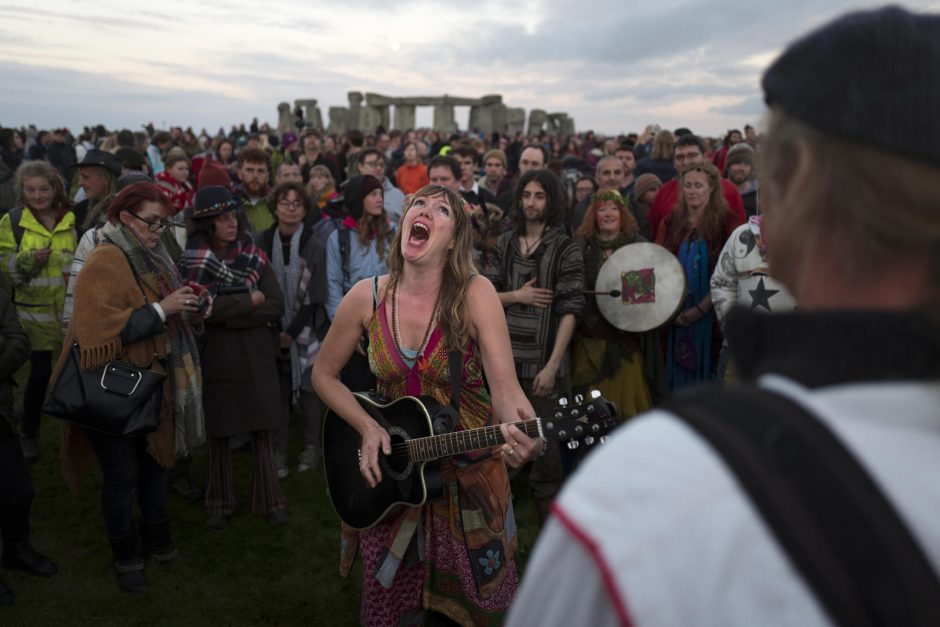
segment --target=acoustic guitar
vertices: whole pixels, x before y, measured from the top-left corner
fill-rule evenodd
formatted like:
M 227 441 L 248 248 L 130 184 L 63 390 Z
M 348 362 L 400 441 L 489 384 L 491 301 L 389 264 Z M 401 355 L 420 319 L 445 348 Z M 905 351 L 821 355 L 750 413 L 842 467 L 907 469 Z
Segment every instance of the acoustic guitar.
M 369 486 L 359 469 L 361 437 L 358 432 L 334 412 L 327 410 L 323 430 L 324 461 L 330 498 L 339 518 L 353 529 L 368 529 L 403 507 L 420 505 L 440 494 L 441 487 L 438 459 L 496 447 L 505 442 L 498 425 L 434 435 L 434 417 L 441 408 L 432 398 L 407 396 L 388 401 L 362 393 L 353 393 L 359 403 L 391 436 L 391 454 L 387 456 L 380 452 L 379 460 L 382 479 L 374 489 Z M 576 396 L 572 406 L 563 398 L 552 416 L 516 422 L 515 426 L 529 437 L 543 437 L 566 443 L 570 450 L 604 441 L 608 432 L 619 424 L 614 406 L 594 390 L 589 400 Z

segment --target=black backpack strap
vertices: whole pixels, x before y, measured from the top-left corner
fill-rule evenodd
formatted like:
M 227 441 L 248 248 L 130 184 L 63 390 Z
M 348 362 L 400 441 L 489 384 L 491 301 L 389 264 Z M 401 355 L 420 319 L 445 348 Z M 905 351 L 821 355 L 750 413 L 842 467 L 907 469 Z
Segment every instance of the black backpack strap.
M 350 274 L 349 267 L 350 245 L 350 231 L 347 227 L 340 225 L 338 228 L 338 236 L 339 248 L 341 256 L 343 276 L 343 282 L 344 290 L 349 281 Z
M 798 404 L 776 393 L 748 386 L 728 386 L 720 393 L 712 387 L 695 388 L 674 398 L 663 407 L 682 419 L 711 444 L 735 476 L 835 624 L 857 627 L 898 625 L 915 626 L 940 625 L 940 579 L 904 522 L 862 465 L 824 423 Z
M 19 250 L 24 234 L 25 230 L 21 223 L 24 208 L 21 204 L 12 208 L 8 213 L 10 220 L 12 232 L 16 245 L 17 250 Z

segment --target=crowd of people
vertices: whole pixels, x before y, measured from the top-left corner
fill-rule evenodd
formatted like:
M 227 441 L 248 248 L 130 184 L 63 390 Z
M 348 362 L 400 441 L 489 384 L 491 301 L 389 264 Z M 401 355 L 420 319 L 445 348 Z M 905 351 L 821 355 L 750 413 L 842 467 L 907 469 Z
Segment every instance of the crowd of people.
M 796 326 L 795 308 L 863 306 L 863 301 L 832 301 L 839 289 L 816 287 L 802 253 L 835 276 L 846 266 L 827 263 L 782 215 L 797 201 L 783 185 L 801 184 L 822 214 L 836 207 L 796 161 L 813 156 L 792 146 L 803 131 L 824 149 L 825 134 L 869 140 L 802 104 L 783 60 L 769 71 L 764 85 L 774 109 L 767 138 L 749 125 L 717 139 L 651 125 L 641 132 L 615 136 L 460 132 L 447 136 L 430 129 L 371 129 L 334 135 L 317 128 L 273 129 L 256 121 L 212 135 L 181 128 L 110 131 L 90 126 L 75 138 L 68 130 L 0 129 L 0 259 L 4 386 L 0 390 L 4 460 L 3 523 L 4 565 L 40 575 L 54 575 L 56 565 L 29 545 L 27 518 L 32 491 L 26 466 L 50 447 L 39 440 L 43 401 L 76 343 L 83 368 L 96 368 L 121 355 L 140 365 L 160 361 L 167 375 L 158 430 L 135 438 L 104 435 L 63 422 L 59 445 L 67 479 L 73 488 L 94 457 L 101 467 L 104 523 L 122 590 L 145 591 L 144 559 L 171 560 L 176 554 L 165 503 L 170 489 L 204 505 L 207 530 L 223 531 L 236 508 L 232 448 L 251 447 L 251 510 L 277 526 L 289 522 L 280 480 L 317 466 L 321 458 L 321 416 L 327 406 L 362 434 L 360 473 L 371 486 L 381 479 L 380 455 L 392 453 L 388 430 L 358 404 L 350 392 L 374 389 L 384 398 L 425 395 L 458 408 L 457 430 L 499 425 L 505 442 L 489 456 L 454 456 L 443 465 L 444 497 L 430 504 L 407 509 L 367 530 L 343 529 L 343 573 L 360 550 L 364 561 L 361 618 L 368 625 L 401 624 L 430 612 L 460 624 L 501 622 L 519 586 L 510 478 L 519 473 L 530 489 L 548 539 L 535 564 L 558 558 L 569 567 L 557 580 L 586 576 L 606 598 L 591 624 L 630 623 L 621 596 L 634 592 L 635 578 L 591 571 L 631 557 L 592 549 L 591 530 L 610 526 L 586 490 L 558 501 L 563 484 L 580 467 L 618 478 L 614 453 L 583 459 L 583 450 L 523 433 L 512 424 L 520 419 L 551 416 L 563 400 L 596 388 L 617 407 L 621 421 L 672 402 L 698 382 L 751 380 L 766 365 L 755 351 L 772 339 L 733 332 L 737 308 L 767 315 L 737 323 L 759 333 L 778 319 Z M 593 291 L 605 262 L 644 241 L 661 245 L 682 268 L 685 286 L 679 307 L 652 331 L 630 332 L 604 316 Z M 533 584 L 515 624 L 542 623 L 566 601 Z M 295 467 L 286 455 L 292 413 L 300 418 L 304 443 Z M 30 367 L 19 414 L 15 414 L 10 377 L 27 360 Z M 937 251 L 936 217 L 912 217 L 930 225 L 909 252 Z M 188 459 L 203 444 L 208 448 L 209 476 L 189 477 Z M 616 439 L 623 458 L 648 458 L 636 436 Z M 460 391 L 453 387 L 451 352 L 460 355 Z M 646 444 L 666 450 L 665 435 L 650 431 Z M 933 143 L 924 154 L 906 155 L 937 164 Z M 902 12 L 885 17 L 907 24 L 918 19 Z M 837 219 L 817 221 L 801 208 L 807 228 Z M 566 533 L 582 540 L 559 550 Z M 765 226 L 763 202 L 777 211 Z M 0 599 L 12 602 L 12 592 L 0 583 Z M 826 37 L 849 36 L 837 26 Z M 864 221 L 844 233 L 862 234 Z M 637 608 L 643 620 L 657 609 Z M 888 282 L 876 294 L 890 299 Z

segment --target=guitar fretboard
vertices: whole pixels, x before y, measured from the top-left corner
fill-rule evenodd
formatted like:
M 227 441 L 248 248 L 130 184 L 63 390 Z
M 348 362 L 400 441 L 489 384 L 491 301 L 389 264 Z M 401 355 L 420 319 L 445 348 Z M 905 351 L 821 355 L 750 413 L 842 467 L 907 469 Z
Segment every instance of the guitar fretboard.
M 411 439 L 407 443 L 409 460 L 413 462 L 429 461 L 443 457 L 457 455 L 477 450 L 496 447 L 505 442 L 499 426 L 490 426 L 470 430 L 458 431 L 442 435 Z M 540 420 L 536 418 L 529 420 L 512 423 L 529 438 L 534 438 L 540 435 Z

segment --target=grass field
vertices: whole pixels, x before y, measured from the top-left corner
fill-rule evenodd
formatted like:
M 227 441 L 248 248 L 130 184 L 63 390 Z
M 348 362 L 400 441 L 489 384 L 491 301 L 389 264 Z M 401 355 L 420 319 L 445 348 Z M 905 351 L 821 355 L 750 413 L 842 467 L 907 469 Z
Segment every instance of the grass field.
M 65 485 L 58 460 L 58 421 L 44 417 L 42 428 L 43 456 L 30 467 L 37 494 L 32 507 L 32 540 L 37 549 L 57 561 L 61 572 L 50 579 L 34 578 L 18 572 L 0 569 L 0 575 L 18 596 L 14 606 L 0 608 L 0 625 L 7 627 L 22 625 L 307 625 L 341 626 L 358 624 L 360 575 L 359 564 L 347 580 L 338 576 L 339 525 L 328 499 L 322 468 L 297 474 L 295 461 L 301 437 L 297 424 L 291 429 L 291 475 L 281 482 L 288 502 L 289 524 L 273 529 L 263 517 L 247 513 L 250 453 L 235 453 L 233 460 L 237 474 L 238 506 L 227 528 L 220 533 L 206 531 L 202 509 L 171 494 L 169 503 L 174 539 L 181 556 L 169 564 L 147 563 L 149 591 L 139 596 L 120 592 L 111 569 L 111 554 L 100 513 L 99 478 L 94 471 L 86 478 L 78 495 L 71 494 Z M 521 565 L 533 542 L 536 516 L 523 482 L 515 486 Z M 206 479 L 206 450 L 196 452 L 190 476 L 202 487 Z

